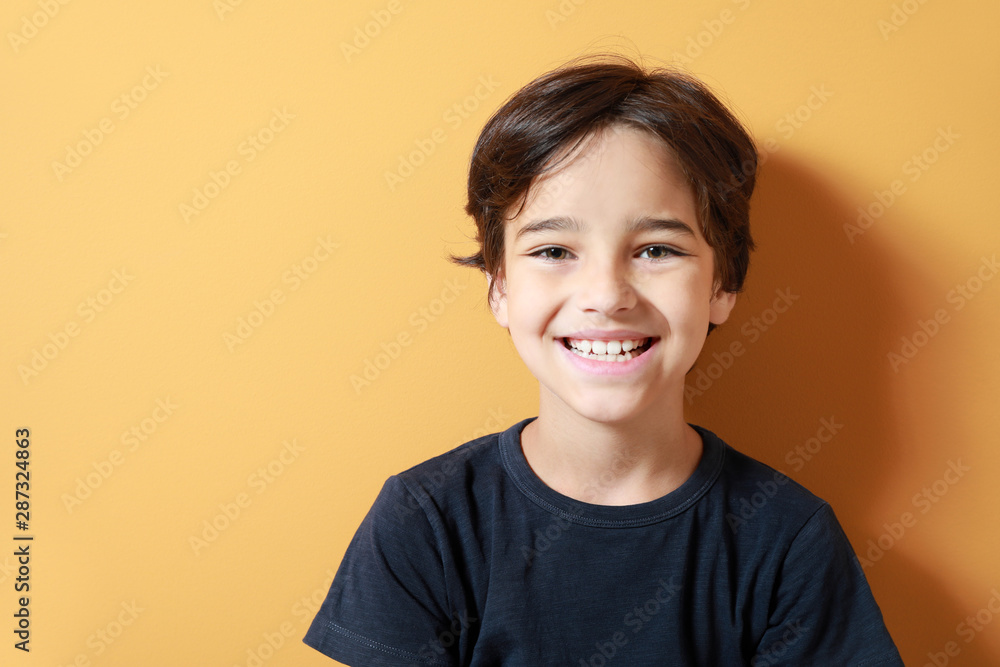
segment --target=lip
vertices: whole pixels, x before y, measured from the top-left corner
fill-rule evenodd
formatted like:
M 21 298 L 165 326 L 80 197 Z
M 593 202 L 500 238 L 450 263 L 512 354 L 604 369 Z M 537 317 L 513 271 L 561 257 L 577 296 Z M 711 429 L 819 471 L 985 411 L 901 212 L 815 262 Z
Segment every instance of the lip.
M 660 343 L 660 339 L 633 332 L 600 332 L 589 331 L 580 333 L 582 338 L 593 340 L 617 340 L 613 335 L 608 338 L 608 334 L 620 335 L 624 333 L 626 337 L 652 338 L 649 348 L 642 354 L 627 361 L 621 362 L 614 362 L 598 361 L 582 357 L 571 351 L 563 344 L 562 338 L 558 338 L 553 341 L 567 358 L 568 362 L 572 364 L 577 368 L 591 375 L 610 376 L 620 376 L 638 372 L 648 364 L 653 355 L 652 353 Z M 589 338 L 592 333 L 604 333 L 605 337 Z

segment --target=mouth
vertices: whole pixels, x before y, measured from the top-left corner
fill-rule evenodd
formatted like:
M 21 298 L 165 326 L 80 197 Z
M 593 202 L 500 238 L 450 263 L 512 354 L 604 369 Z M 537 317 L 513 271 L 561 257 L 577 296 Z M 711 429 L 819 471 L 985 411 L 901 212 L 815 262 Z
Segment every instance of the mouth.
M 656 339 L 652 338 L 612 340 L 596 340 L 574 339 L 564 337 L 560 340 L 566 348 L 579 356 L 592 360 L 612 363 L 617 362 L 626 362 L 645 353 Z

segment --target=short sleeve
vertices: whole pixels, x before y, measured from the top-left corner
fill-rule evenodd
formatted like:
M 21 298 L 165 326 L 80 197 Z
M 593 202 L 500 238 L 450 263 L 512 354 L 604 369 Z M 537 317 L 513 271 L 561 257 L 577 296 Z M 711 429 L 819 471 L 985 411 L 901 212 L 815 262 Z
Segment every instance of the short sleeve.
M 350 543 L 326 598 L 303 641 L 327 656 L 351 666 L 398 666 L 421 665 L 446 667 L 457 664 L 457 660 L 439 638 L 448 631 L 450 613 L 447 602 L 447 580 L 444 574 L 444 559 L 440 542 L 421 504 L 399 478 L 389 478 Z
M 825 502 L 803 526 L 791 544 L 780 570 L 777 587 L 768 626 L 750 663 L 752 667 L 779 665 L 838 665 L 861 666 L 904 665 L 890 636 L 859 562 L 831 507 Z

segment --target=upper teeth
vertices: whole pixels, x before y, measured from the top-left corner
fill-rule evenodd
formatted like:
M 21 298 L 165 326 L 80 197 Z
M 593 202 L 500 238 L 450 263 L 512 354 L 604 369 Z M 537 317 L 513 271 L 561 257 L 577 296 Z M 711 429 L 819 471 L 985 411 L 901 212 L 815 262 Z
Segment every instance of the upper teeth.
M 590 340 L 568 339 L 569 345 L 586 353 L 617 355 L 637 348 L 647 339 L 627 340 Z

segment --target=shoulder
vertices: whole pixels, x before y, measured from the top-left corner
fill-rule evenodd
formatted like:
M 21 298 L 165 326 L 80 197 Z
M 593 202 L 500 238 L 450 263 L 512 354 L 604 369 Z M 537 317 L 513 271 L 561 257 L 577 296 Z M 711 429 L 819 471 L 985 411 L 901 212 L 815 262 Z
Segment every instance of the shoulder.
M 734 533 L 746 527 L 762 537 L 769 538 L 779 533 L 792 537 L 808 522 L 816 516 L 832 515 L 827 502 L 785 474 L 726 443 L 711 431 L 695 426 L 707 443 L 711 440 L 722 453 L 719 476 L 713 488 L 715 500 L 724 505 L 726 522 Z
M 376 503 L 384 510 L 390 505 L 397 515 L 402 511 L 406 516 L 421 508 L 431 521 L 435 524 L 434 516 L 467 513 L 472 496 L 488 496 L 493 494 L 503 475 L 499 451 L 499 438 L 502 433 L 492 433 L 474 439 L 395 474 L 388 478 Z
M 500 433 L 491 433 L 477 438 L 429 459 L 396 474 L 395 477 L 408 488 L 417 493 L 439 494 L 465 488 L 469 476 L 478 472 L 489 472 L 499 465 L 498 445 Z

